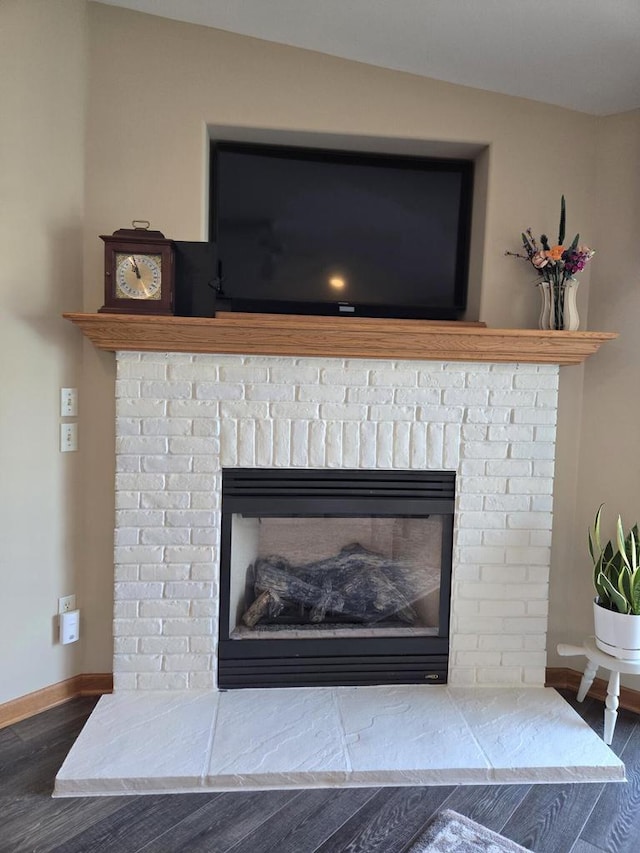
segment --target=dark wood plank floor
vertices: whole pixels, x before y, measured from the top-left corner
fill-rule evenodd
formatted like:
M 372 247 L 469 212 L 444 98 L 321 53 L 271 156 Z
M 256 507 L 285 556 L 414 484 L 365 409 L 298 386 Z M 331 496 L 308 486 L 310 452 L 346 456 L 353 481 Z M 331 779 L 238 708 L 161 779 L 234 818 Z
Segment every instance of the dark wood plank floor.
M 175 853 L 228 853 L 403 853 L 435 812 L 447 806 L 539 853 L 640 853 L 640 718 L 627 712 L 620 712 L 613 747 L 626 763 L 628 782 L 623 784 L 592 784 L 432 787 L 253 792 L 93 798 L 51 799 L 54 777 L 96 701 L 82 698 L 0 731 L 0 853 L 64 853 Z M 598 732 L 602 731 L 602 704 L 591 699 L 579 706 L 567 692 L 565 696 Z

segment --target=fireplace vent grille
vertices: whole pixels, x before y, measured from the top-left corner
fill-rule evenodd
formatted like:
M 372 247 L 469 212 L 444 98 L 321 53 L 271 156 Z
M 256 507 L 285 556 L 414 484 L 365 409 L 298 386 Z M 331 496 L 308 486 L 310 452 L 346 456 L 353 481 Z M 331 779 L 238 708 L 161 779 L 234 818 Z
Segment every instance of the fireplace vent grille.
M 345 470 L 335 471 L 279 470 L 276 478 L 272 469 L 224 469 L 223 498 L 242 497 L 283 498 L 289 497 L 340 498 L 350 497 L 363 498 L 439 499 L 452 501 L 454 497 L 454 472 L 381 471 Z

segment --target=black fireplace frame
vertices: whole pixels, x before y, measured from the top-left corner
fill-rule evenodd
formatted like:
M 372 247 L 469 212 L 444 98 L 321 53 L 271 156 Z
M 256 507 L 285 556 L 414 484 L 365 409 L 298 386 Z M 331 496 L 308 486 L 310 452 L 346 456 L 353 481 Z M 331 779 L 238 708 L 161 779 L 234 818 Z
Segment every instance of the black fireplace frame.
M 455 493 L 455 473 L 450 471 L 420 471 L 273 469 L 228 468 L 222 471 L 222 506 L 220 560 L 220 592 L 217 684 L 220 689 L 260 687 L 396 684 L 422 683 L 443 685 L 447 680 L 449 645 L 449 624 Z M 441 515 L 443 521 L 438 635 L 429 636 L 367 637 L 307 639 L 231 639 L 229 635 L 231 520 L 235 512 L 265 516 L 324 516 L 330 506 L 330 515 L 349 516 L 416 516 Z M 318 502 L 325 504 L 323 513 Z

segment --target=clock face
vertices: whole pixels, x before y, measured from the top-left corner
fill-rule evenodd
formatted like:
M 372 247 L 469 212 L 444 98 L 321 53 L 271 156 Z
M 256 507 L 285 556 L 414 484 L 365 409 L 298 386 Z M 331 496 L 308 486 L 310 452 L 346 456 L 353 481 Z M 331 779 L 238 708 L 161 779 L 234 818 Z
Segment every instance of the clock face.
M 160 254 L 141 254 L 135 253 L 129 254 L 117 252 L 115 259 L 116 272 L 115 291 L 115 297 L 122 299 L 161 300 L 161 284 L 162 258 Z

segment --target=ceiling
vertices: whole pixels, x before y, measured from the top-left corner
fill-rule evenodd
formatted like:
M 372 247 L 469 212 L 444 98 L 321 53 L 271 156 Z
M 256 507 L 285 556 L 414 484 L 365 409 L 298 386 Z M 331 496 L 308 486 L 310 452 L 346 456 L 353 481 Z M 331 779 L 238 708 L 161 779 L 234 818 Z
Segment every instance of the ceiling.
M 405 0 L 101 0 L 109 4 L 174 19 L 212 27 L 388 68 L 500 93 L 524 97 L 597 115 L 607 115 L 640 108 L 640 0 Z

